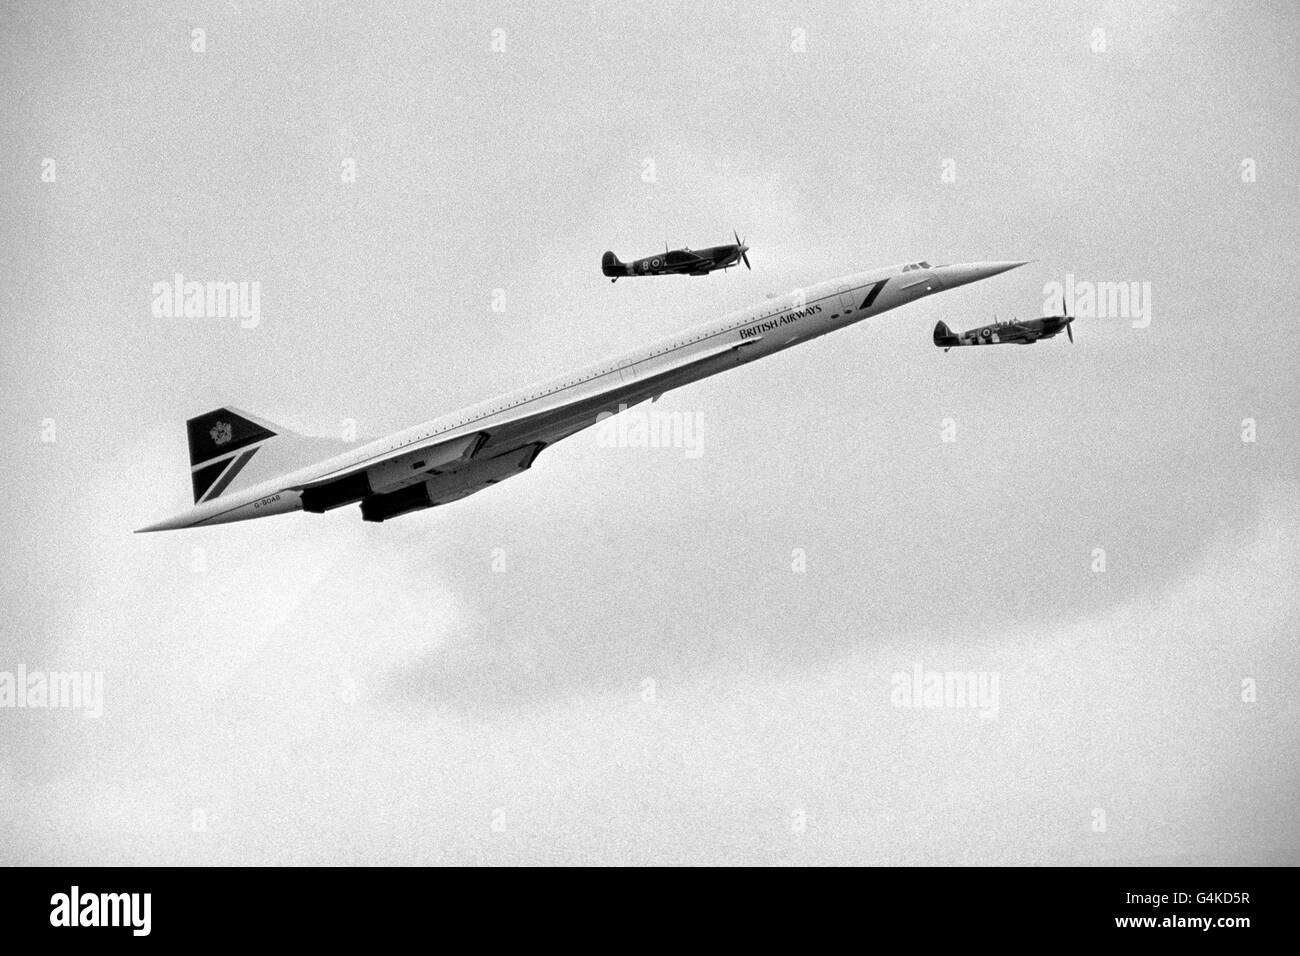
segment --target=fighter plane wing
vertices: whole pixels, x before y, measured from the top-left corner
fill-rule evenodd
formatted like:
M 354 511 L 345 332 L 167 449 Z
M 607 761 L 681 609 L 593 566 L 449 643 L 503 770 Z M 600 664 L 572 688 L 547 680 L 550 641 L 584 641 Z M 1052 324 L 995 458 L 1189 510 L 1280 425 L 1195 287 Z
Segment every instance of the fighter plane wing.
M 1033 329 L 1018 325 L 1004 328 L 999 333 L 1000 341 L 1006 343 L 1012 343 L 1029 344 L 1041 337 L 1041 333 Z
M 665 261 L 666 265 L 674 267 L 693 266 L 713 261 L 688 250 L 673 250 L 665 255 Z
M 970 330 L 961 336 L 971 344 L 1012 344 L 1016 343 L 1027 344 L 1036 340 L 1039 336 L 1032 330 L 1020 325 L 1005 324 Z

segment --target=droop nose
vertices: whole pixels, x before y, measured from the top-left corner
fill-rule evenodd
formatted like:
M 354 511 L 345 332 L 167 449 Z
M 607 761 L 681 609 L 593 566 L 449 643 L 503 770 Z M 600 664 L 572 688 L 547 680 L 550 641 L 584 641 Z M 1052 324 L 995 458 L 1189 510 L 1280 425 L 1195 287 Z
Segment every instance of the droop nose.
M 945 288 L 951 288 L 988 278 L 1027 264 L 1027 261 L 988 261 L 947 265 L 934 267 L 933 271 Z

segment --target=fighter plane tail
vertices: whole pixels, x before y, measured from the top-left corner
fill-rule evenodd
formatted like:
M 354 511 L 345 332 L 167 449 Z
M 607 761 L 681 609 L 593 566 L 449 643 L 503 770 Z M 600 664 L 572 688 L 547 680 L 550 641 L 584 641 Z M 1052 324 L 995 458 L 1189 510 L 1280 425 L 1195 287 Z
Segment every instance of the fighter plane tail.
M 934 345 L 938 347 L 949 348 L 960 344 L 960 340 L 951 330 L 944 321 L 940 320 L 937 323 L 933 331 L 933 337 Z
M 238 490 L 338 453 L 346 447 L 346 442 L 304 436 L 249 413 L 228 407 L 222 407 L 191 419 L 186 423 L 194 500 L 196 504 L 212 500 L 229 491 Z
M 613 251 L 606 251 L 602 258 L 602 271 L 605 276 L 610 277 L 615 277 L 627 275 L 627 270 L 626 266 L 617 256 Z

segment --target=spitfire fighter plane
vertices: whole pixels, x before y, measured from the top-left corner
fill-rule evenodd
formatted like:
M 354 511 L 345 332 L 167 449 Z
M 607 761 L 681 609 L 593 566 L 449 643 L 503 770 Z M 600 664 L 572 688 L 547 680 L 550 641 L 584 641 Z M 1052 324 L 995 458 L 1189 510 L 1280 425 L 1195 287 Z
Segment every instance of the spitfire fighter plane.
M 1074 342 L 1071 324 L 1075 319 L 1068 316 L 1063 295 L 1060 316 L 1050 316 L 1031 319 L 1000 322 L 961 333 L 954 333 L 943 320 L 937 323 L 933 332 L 933 343 L 947 352 L 950 348 L 959 346 L 1001 344 L 1033 344 L 1039 340 L 1053 337 L 1064 330 L 1070 342 Z
M 528 470 L 543 449 L 625 409 L 672 390 L 865 320 L 930 295 L 995 276 L 1025 263 L 1010 260 L 935 266 L 920 262 L 852 274 L 810 286 L 681 331 L 667 339 L 445 415 L 360 446 L 302 436 L 261 417 L 226 405 L 186 422 L 194 507 L 140 530 L 155 531 L 200 527 L 297 511 L 320 513 L 358 503 L 362 520 L 378 522 L 466 497 Z
M 687 248 L 674 250 L 625 263 L 612 251 L 605 252 L 602 261 L 602 273 L 614 283 L 619 277 L 674 274 L 703 275 L 719 269 L 724 269 L 743 261 L 747 269 L 751 268 L 747 255 L 748 247 L 733 230 L 736 243 L 716 246 L 694 251 Z

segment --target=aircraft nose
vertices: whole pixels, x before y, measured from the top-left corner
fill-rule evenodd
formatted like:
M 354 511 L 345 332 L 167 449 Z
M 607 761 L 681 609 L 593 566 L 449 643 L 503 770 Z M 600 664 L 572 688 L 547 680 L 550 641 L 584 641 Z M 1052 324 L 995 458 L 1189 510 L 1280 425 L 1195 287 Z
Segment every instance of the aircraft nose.
M 934 271 L 945 288 L 951 288 L 988 278 L 1027 264 L 1028 260 L 1023 261 L 987 261 L 955 264 L 935 267 Z

